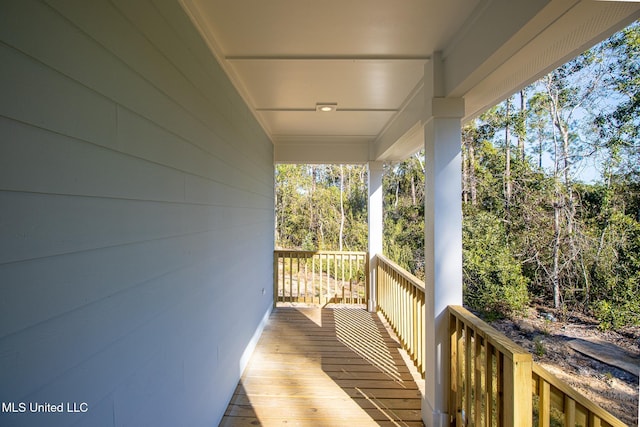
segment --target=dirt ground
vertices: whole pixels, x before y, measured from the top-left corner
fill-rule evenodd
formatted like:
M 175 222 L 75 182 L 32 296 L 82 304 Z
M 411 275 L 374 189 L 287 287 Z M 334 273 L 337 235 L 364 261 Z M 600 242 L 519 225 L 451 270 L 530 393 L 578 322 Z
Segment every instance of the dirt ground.
M 546 308 L 531 309 L 527 317 L 513 320 L 500 320 L 491 322 L 492 326 L 532 353 L 535 361 L 593 401 L 630 426 L 634 427 L 638 426 L 638 399 L 639 381 L 638 376 L 632 374 L 584 355 L 572 349 L 567 343 L 577 337 L 585 340 L 599 340 L 614 344 L 631 356 L 640 357 L 640 327 L 630 328 L 618 331 L 600 331 L 596 321 L 582 315 L 570 314 L 563 316 Z

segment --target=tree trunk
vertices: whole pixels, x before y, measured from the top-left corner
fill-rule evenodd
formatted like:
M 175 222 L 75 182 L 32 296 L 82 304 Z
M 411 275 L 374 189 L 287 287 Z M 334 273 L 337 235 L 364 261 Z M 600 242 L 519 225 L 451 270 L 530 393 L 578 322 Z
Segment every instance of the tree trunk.
M 394 204 L 394 208 L 397 208 L 399 201 L 399 189 L 400 185 L 399 178 L 396 178 L 395 198 Z
M 411 192 L 412 202 L 412 206 L 415 206 L 416 204 L 416 190 L 415 177 L 413 173 L 411 175 Z
M 469 182 L 471 202 L 472 206 L 476 206 L 477 200 L 477 191 L 475 169 L 475 150 L 472 142 L 468 147 L 469 174 Z
M 525 120 L 526 115 L 525 114 L 525 91 L 521 89 L 520 94 L 520 120 L 522 121 L 521 126 L 521 130 L 516 133 L 518 138 L 517 142 L 518 146 L 518 154 L 521 161 L 524 162 L 525 160 L 525 136 L 522 131 L 522 130 L 526 129 Z
M 462 162 L 462 174 L 463 196 L 463 203 L 466 204 L 470 202 L 474 207 L 476 205 L 475 164 L 475 156 L 473 143 L 474 141 L 474 136 L 469 132 L 463 133 Z
M 551 274 L 554 305 L 555 309 L 559 309 L 561 305 L 560 292 L 560 269 L 559 262 L 560 254 L 561 232 L 560 216 L 562 207 L 560 203 L 558 203 L 559 194 L 556 192 L 556 200 L 554 203 L 554 237 L 552 254 L 553 260 L 552 274 Z
M 547 90 L 549 98 L 549 113 L 551 121 L 553 124 L 552 129 L 554 149 L 553 152 L 553 158 L 554 166 L 553 170 L 554 182 L 554 198 L 553 202 L 554 216 L 554 239 L 552 249 L 552 253 L 553 263 L 551 277 L 554 305 L 556 309 L 560 308 L 561 303 L 560 272 L 560 267 L 559 262 L 560 258 L 562 229 L 561 216 L 562 210 L 564 206 L 564 196 L 561 190 L 560 176 L 561 148 L 558 147 L 559 143 L 556 131 L 561 129 L 557 126 L 559 102 L 557 91 L 553 88 L 553 82 L 549 76 L 547 83 Z
M 504 183 L 505 214 L 507 226 L 507 235 L 509 231 L 510 215 L 510 207 L 512 195 L 511 168 L 511 154 L 510 131 L 510 110 L 511 98 L 508 98 L 506 102 L 505 121 L 505 160 Z
M 463 204 L 466 205 L 469 201 L 469 174 L 468 157 L 469 143 L 468 138 L 464 138 L 463 134 L 463 145 L 461 154 L 462 156 L 462 188 Z
M 538 166 L 539 170 L 542 170 L 543 145 L 544 139 L 544 138 L 541 131 L 540 130 L 538 137 L 539 146 L 538 149 Z
M 571 174 L 571 143 L 569 129 L 566 121 L 561 115 L 561 108 L 560 101 L 556 95 L 552 99 L 553 123 L 559 134 L 561 139 L 561 149 L 562 171 L 559 170 L 559 159 L 556 158 L 556 179 L 559 179 L 560 171 L 562 175 L 564 190 L 560 195 L 566 220 L 566 235 L 568 239 L 569 255 L 571 259 L 578 259 L 580 256 L 580 251 L 575 240 L 576 235 L 575 230 L 576 207 L 574 201 L 573 188 Z

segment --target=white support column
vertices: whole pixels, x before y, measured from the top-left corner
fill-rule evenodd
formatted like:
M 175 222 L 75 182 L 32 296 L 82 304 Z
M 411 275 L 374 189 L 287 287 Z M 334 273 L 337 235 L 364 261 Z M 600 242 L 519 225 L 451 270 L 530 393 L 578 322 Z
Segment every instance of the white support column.
M 375 312 L 377 308 L 376 303 L 376 276 L 375 278 L 376 266 L 374 261 L 376 253 L 382 253 L 383 247 L 383 190 L 382 186 L 383 166 L 383 162 L 368 162 L 368 190 L 369 194 L 368 201 L 368 219 L 369 263 L 370 269 L 369 273 L 370 283 L 370 289 L 368 309 L 371 312 Z
M 425 73 L 425 85 L 427 96 L 425 107 L 426 113 L 424 128 L 425 148 L 425 288 L 426 295 L 425 312 L 426 355 L 425 396 L 422 407 L 422 417 L 427 427 L 445 427 L 451 425 L 448 410 L 450 375 L 450 354 L 447 305 L 462 305 L 462 217 L 461 194 L 461 119 L 464 114 L 464 99 L 441 97 L 442 77 L 439 71 L 439 55 L 435 54 Z

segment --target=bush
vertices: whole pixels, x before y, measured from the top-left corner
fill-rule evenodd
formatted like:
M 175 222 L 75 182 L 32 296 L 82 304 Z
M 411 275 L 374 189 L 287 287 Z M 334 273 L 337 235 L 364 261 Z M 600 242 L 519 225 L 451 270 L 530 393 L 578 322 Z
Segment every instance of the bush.
M 593 268 L 591 296 L 591 307 L 595 316 L 599 320 L 601 329 L 616 329 L 627 326 L 640 325 L 640 223 L 634 218 L 621 212 L 615 212 L 610 216 L 597 264 Z
M 603 330 L 614 329 L 618 329 L 627 326 L 640 325 L 640 304 L 636 295 L 624 301 L 611 302 L 607 300 L 599 300 L 592 305 L 594 313 L 599 322 L 599 328 Z
M 503 224 L 492 214 L 485 212 L 478 212 L 473 215 L 465 216 L 463 222 L 463 258 L 464 302 L 470 308 L 484 313 L 491 316 L 510 316 L 523 313 L 527 309 L 529 302 L 526 279 L 522 274 L 520 264 L 512 254 L 507 243 L 506 234 Z

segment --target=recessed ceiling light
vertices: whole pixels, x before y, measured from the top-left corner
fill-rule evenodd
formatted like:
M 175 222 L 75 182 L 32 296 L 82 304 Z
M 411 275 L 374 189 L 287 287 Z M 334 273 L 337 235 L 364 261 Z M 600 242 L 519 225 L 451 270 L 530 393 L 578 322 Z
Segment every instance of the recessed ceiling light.
M 333 112 L 337 110 L 337 103 L 317 103 L 316 106 L 316 111 L 321 112 Z

